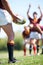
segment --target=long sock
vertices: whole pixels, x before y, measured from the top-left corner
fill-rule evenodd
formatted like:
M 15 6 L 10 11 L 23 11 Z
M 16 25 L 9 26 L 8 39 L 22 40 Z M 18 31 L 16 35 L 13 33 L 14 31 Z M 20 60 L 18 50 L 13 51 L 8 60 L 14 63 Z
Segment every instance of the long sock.
M 24 48 L 24 56 L 26 56 L 26 48 Z
M 35 56 L 36 54 L 36 46 L 33 46 L 34 54 Z
M 12 61 L 13 59 L 13 49 L 14 45 L 11 45 L 9 42 L 7 45 L 8 50 L 9 60 Z
M 37 53 L 39 53 L 39 47 L 41 46 L 37 45 Z
M 29 54 L 31 54 L 32 50 L 32 45 L 30 45 L 29 50 Z
M 43 53 L 43 45 L 42 47 L 42 55 Z

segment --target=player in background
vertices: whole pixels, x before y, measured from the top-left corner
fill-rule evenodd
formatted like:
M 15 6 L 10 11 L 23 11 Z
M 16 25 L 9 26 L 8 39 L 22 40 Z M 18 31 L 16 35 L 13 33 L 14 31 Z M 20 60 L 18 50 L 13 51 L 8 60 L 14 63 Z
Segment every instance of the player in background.
M 35 32 L 37 32 L 41 34 L 42 36 L 43 32 L 43 28 L 40 26 L 40 22 L 42 19 L 42 12 L 40 6 L 38 8 L 40 12 L 40 16 L 41 17 L 37 18 L 37 12 L 33 12 L 33 18 L 30 17 L 29 13 L 31 6 L 30 4 L 27 12 L 27 16 L 30 22 L 29 27 L 29 31 L 30 29 L 29 36 L 32 31 Z M 37 42 L 37 53 L 39 50 L 39 46 Z M 31 46 L 30 45 L 30 47 L 31 47 Z

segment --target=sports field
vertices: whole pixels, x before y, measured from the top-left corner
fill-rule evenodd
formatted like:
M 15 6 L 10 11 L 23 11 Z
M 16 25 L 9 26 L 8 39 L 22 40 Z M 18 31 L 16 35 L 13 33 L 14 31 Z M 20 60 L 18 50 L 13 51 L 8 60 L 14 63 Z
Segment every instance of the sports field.
M 34 56 L 29 56 L 28 54 L 28 50 L 27 52 L 27 56 L 23 56 L 23 51 L 15 51 L 14 54 L 15 52 L 15 56 L 19 61 L 20 59 L 20 61 L 13 64 L 14 63 L 8 64 L 8 56 L 7 52 L 2 52 L 1 50 L 0 55 L 0 65 L 43 65 L 43 55 L 39 55 L 38 57 L 38 55 Z

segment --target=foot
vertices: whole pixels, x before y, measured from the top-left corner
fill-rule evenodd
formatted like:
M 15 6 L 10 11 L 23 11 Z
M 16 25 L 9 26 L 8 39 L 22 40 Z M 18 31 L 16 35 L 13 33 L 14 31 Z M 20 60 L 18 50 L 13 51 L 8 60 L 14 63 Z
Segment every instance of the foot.
M 42 52 L 41 54 L 43 54 Z
M 19 62 L 19 60 L 16 60 L 14 57 L 13 60 L 9 60 L 8 63 L 12 63 Z
M 37 53 L 37 55 L 40 55 L 40 53 Z
M 15 60 L 16 62 L 16 58 L 12 58 Z
M 16 61 L 16 59 L 14 57 L 13 60 L 9 60 L 8 63 L 15 63 Z
M 17 61 L 14 60 L 10 61 L 12 60 L 9 60 L 8 63 L 15 63 Z
M 32 54 L 29 54 L 29 56 L 32 56 Z

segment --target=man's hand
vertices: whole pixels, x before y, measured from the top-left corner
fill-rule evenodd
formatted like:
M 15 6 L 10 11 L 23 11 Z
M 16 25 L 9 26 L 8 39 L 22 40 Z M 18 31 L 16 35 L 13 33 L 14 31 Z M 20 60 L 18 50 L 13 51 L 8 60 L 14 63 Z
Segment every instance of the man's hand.
M 41 9 L 39 5 L 38 8 L 39 9 Z
M 21 24 L 25 24 L 26 22 L 26 20 L 24 18 L 22 19 L 18 17 L 15 15 L 12 17 L 14 23 Z
M 15 15 L 14 14 L 11 8 L 10 7 L 9 2 L 8 4 L 8 0 L 1 0 L 2 3 L 4 8 L 6 9 L 4 10 L 7 10 L 11 16 L 13 21 L 13 22 L 18 23 L 18 20 L 21 20 Z
M 15 15 L 12 17 L 13 21 L 13 22 L 18 23 L 18 20 L 21 20 L 16 16 Z
M 29 8 L 31 8 L 31 4 L 29 4 Z
M 42 18 L 42 12 L 40 6 L 38 6 L 39 11 L 40 9 L 40 14 L 41 14 L 40 18 Z
M 28 19 L 30 17 L 29 13 L 31 6 L 29 3 L 29 7 L 27 13 Z

